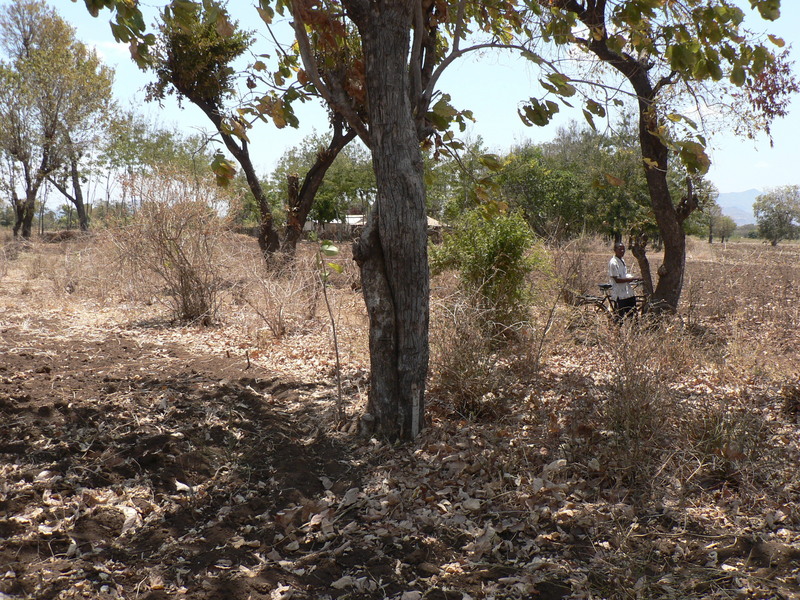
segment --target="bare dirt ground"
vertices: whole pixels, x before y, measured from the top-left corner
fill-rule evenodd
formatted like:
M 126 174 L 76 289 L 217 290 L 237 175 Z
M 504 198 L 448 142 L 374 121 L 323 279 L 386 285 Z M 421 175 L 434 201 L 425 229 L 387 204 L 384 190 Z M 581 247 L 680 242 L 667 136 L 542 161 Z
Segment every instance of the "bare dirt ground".
M 506 376 L 491 395 L 493 418 L 477 422 L 460 417 L 436 390 L 437 362 L 432 363 L 430 423 L 417 442 L 395 447 L 358 434 L 367 372 L 362 346 L 344 347 L 346 419 L 336 420 L 336 390 L 327 328 L 305 324 L 268 343 L 239 323 L 238 308 L 229 307 L 228 323 L 213 327 L 172 324 L 159 308 L 117 297 L 99 299 L 78 290 L 53 292 L 65 279 L 30 266 L 38 252 L 58 266 L 74 251 L 68 246 L 28 249 L 3 263 L 0 298 L 0 599 L 161 598 L 272 600 L 332 598 L 464 600 L 484 598 L 800 598 L 800 502 L 798 405 L 797 252 L 784 254 L 767 268 L 746 251 L 723 258 L 699 249 L 689 272 L 681 338 L 665 352 L 663 333 L 627 334 L 575 331 L 568 313 L 547 347 L 542 367 L 533 373 L 500 356 L 494 364 Z M 736 285 L 757 272 L 770 278 L 771 299 L 743 305 Z M 619 356 L 646 353 L 640 369 Z M 338 303 L 350 307 L 355 293 L 345 287 Z M 631 404 L 610 401 L 630 394 Z

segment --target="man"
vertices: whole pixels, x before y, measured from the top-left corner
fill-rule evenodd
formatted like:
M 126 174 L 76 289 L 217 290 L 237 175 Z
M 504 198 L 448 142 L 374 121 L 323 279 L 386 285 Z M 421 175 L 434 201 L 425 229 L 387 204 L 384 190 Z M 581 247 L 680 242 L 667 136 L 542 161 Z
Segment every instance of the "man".
M 641 278 L 629 275 L 626 264 L 623 258 L 625 254 L 626 248 L 623 242 L 617 242 L 614 246 L 614 252 L 615 256 L 611 258 L 608 269 L 608 273 L 611 286 L 611 296 L 616 305 L 617 317 L 620 322 L 627 314 L 635 308 L 636 304 L 636 299 L 635 294 L 631 285 L 632 282 L 641 281 Z

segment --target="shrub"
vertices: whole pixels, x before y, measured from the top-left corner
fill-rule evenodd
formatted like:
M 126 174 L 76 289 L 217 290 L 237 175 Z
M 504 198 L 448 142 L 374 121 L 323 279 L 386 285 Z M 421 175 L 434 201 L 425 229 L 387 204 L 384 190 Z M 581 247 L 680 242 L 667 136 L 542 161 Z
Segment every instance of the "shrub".
M 442 245 L 431 249 L 431 265 L 435 274 L 451 267 L 459 272 L 462 286 L 467 293 L 477 295 L 480 310 L 485 312 L 486 324 L 498 329 L 508 328 L 528 318 L 527 311 L 531 301 L 531 293 L 528 277 L 535 268 L 544 262 L 544 251 L 535 246 L 535 238 L 529 226 L 519 213 L 511 213 L 488 216 L 482 211 L 476 210 L 467 214 L 457 225 L 452 233 L 446 236 Z
M 209 324 L 215 320 L 218 307 L 218 292 L 222 286 L 220 262 L 223 258 L 220 246 L 225 230 L 223 221 L 204 203 L 186 200 L 170 204 L 156 201 L 146 202 L 134 218 L 132 224 L 123 229 L 116 238 L 119 249 L 135 272 L 143 270 L 156 275 L 164 287 L 167 301 L 178 319 Z

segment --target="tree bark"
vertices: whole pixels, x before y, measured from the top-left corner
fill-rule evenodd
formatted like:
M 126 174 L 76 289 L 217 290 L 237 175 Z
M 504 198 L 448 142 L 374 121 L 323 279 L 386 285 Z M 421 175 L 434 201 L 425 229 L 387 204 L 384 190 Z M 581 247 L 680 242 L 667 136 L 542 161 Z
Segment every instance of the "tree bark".
M 283 241 L 275 228 L 271 208 L 252 163 L 247 142 L 238 143 L 232 134 L 224 132 L 221 116 L 217 107 L 198 99 L 190 99 L 202 110 L 217 129 L 227 149 L 238 163 L 242 169 L 249 187 L 259 207 L 260 219 L 258 242 L 263 255 L 267 258 L 279 251 L 293 253 L 313 204 L 317 192 L 324 179 L 325 174 L 339 153 L 355 137 L 356 133 L 350 130 L 345 131 L 340 120 L 334 119 L 334 134 L 328 148 L 318 154 L 316 162 L 306 175 L 295 202 L 290 202 L 287 224 Z
M 637 235 L 630 240 L 629 247 L 638 264 L 644 287 L 645 297 L 651 298 L 654 290 L 652 281 L 652 274 L 648 256 L 647 255 L 647 235 Z
M 78 169 L 78 162 L 76 158 L 72 158 L 70 162 L 71 172 L 70 171 L 73 189 L 73 195 L 70 199 L 75 207 L 78 216 L 80 231 L 88 231 L 89 227 L 89 222 L 83 197 L 82 190 L 80 183 L 80 175 Z
M 227 149 L 241 167 L 246 179 L 248 186 L 258 205 L 260 214 L 258 242 L 263 255 L 267 257 L 280 249 L 279 235 L 275 229 L 271 208 L 262 188 L 251 159 L 247 142 L 243 141 L 239 144 L 232 134 L 226 132 L 223 127 L 222 117 L 218 107 L 201 99 L 186 96 L 202 110 L 214 125 Z
M 14 228 L 15 233 L 21 228 L 21 234 L 23 238 L 30 239 L 32 235 L 32 223 L 35 213 L 35 206 L 36 192 L 31 192 L 30 190 L 26 192 L 26 198 L 22 204 L 18 219 L 19 221 Z
M 672 200 L 667 181 L 668 157 L 668 149 L 661 139 L 652 133 L 658 130 L 658 123 L 651 100 L 644 100 L 640 94 L 639 108 L 640 114 L 639 133 L 643 159 L 645 159 L 645 172 L 651 203 L 664 247 L 664 259 L 658 270 L 659 279 L 650 302 L 655 305 L 664 304 L 673 309 L 677 309 L 682 289 L 685 266 L 685 233 Z
M 363 292 L 370 320 L 371 385 L 369 395 L 369 407 L 379 432 L 390 439 L 413 439 L 423 426 L 425 386 L 428 364 L 429 286 L 423 163 L 409 96 L 408 57 L 413 2 L 409 0 L 345 0 L 344 4 L 360 33 L 365 61 L 371 148 L 377 184 L 377 198 L 363 233 L 354 248 L 354 257 L 361 269 Z

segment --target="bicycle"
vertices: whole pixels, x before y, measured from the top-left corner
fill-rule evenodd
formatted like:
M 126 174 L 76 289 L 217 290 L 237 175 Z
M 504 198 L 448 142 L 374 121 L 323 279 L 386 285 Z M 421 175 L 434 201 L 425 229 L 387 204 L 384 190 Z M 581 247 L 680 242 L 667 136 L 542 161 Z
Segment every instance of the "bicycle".
M 611 293 L 612 285 L 607 283 L 597 284 L 602 293 L 601 296 L 587 294 L 583 294 L 577 297 L 576 302 L 576 306 L 588 307 L 596 312 L 605 315 L 609 320 L 619 323 L 618 308 L 616 300 L 612 298 Z M 643 314 L 647 301 L 647 295 L 643 294 L 636 294 L 636 305 L 632 308 L 630 314 L 636 317 Z M 643 282 L 638 281 L 631 284 L 634 288 L 639 288 Z

